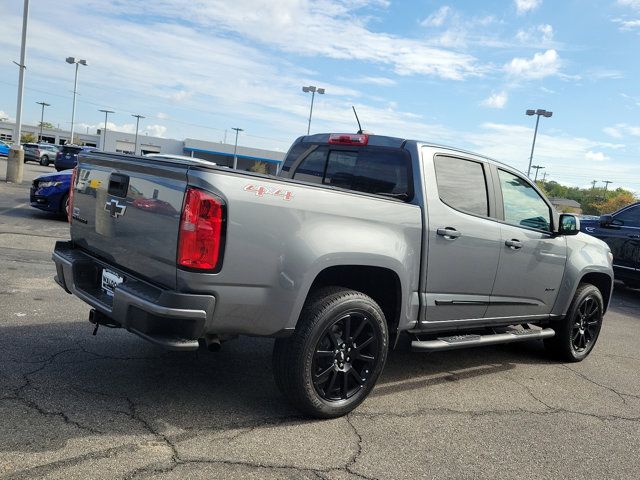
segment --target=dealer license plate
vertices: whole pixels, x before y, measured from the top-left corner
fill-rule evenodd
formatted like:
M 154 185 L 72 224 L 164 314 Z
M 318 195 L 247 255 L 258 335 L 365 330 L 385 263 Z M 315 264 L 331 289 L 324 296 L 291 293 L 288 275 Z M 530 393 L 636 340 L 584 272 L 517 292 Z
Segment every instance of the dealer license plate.
M 125 280 L 121 276 L 114 272 L 107 269 L 103 269 L 102 274 L 102 289 L 107 295 L 112 296 L 114 295 L 114 291 L 117 285 L 121 284 Z

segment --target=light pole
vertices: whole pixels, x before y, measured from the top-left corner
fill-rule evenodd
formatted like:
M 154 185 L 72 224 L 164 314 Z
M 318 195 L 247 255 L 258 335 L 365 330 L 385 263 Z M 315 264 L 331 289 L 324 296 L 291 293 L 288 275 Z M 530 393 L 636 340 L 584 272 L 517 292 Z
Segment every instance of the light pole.
M 49 106 L 51 105 L 43 101 L 41 102 L 35 102 L 38 104 L 42 106 L 41 114 L 40 131 L 38 142 L 42 142 L 43 124 L 44 111 L 45 107 Z
M 107 122 L 108 114 L 110 113 L 114 113 L 116 112 L 110 110 L 104 109 L 99 109 L 99 111 L 105 113 L 105 121 L 104 125 L 103 136 L 102 151 L 105 151 L 106 141 Z
M 74 57 L 67 57 L 66 62 L 70 64 L 75 64 L 75 72 L 74 83 L 73 98 L 72 111 L 70 143 L 73 144 L 74 140 L 74 125 L 75 115 L 76 101 L 77 89 L 78 71 L 79 65 L 88 66 L 87 61 L 83 59 L 78 59 L 78 60 Z
M 140 119 L 144 119 L 145 117 L 141 115 L 137 114 L 133 114 L 132 116 L 136 118 L 136 129 L 135 138 L 134 155 L 138 154 L 137 153 L 138 145 L 138 135 L 139 123 Z
M 233 170 L 237 169 L 237 152 L 238 136 L 239 132 L 244 131 L 244 130 L 240 128 L 235 127 L 231 129 L 236 131 L 235 140 L 234 150 L 233 163 Z
M 544 110 L 545 109 L 540 109 L 534 110 L 530 109 L 525 111 L 527 116 L 537 115 L 536 123 L 535 128 L 531 151 L 528 169 L 527 176 L 530 177 L 530 171 L 532 167 L 532 161 L 539 122 L 540 116 L 543 116 L 548 118 L 552 116 L 553 112 Z
M 314 86 L 303 86 L 302 91 L 306 93 L 311 92 L 312 94 L 308 124 L 307 136 L 310 132 L 310 127 L 313 109 L 314 99 L 316 91 L 319 94 L 325 94 L 325 89 L 323 88 L 317 88 Z
M 24 166 L 24 152 L 20 143 L 21 137 L 21 126 L 22 106 L 24 87 L 24 75 L 26 67 L 25 61 L 26 55 L 26 43 L 28 19 L 29 0 L 24 0 L 20 63 L 16 64 L 19 68 L 19 79 L 17 101 L 16 116 L 15 133 L 13 141 L 13 145 L 9 152 L 7 163 L 6 182 L 22 183 Z
M 544 166 L 532 165 L 531 168 L 534 168 L 536 171 L 534 181 L 535 182 L 537 181 L 538 171 L 545 168 Z

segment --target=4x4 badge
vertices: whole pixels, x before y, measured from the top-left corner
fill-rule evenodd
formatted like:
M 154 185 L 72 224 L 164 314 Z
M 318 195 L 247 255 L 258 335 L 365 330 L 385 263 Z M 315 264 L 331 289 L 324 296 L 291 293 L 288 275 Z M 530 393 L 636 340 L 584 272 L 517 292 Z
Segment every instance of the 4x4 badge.
M 117 218 L 124 215 L 126 210 L 126 205 L 120 204 L 118 200 L 114 199 L 106 202 L 105 205 L 104 210 L 109 212 L 110 216 Z

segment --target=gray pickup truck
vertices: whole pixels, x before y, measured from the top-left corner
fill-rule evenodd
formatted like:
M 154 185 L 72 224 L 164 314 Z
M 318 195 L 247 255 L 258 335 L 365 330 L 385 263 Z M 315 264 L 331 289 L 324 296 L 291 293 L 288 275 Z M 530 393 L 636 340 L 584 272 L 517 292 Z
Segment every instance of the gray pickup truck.
M 297 138 L 277 176 L 240 172 L 197 160 L 159 159 L 92 152 L 80 155 L 72 183 L 71 242 L 57 242 L 53 256 L 59 285 L 91 305 L 91 323 L 124 328 L 156 344 L 178 350 L 219 347 L 221 342 L 239 335 L 276 337 L 272 364 L 276 383 L 287 398 L 304 413 L 323 418 L 340 416 L 355 408 L 370 393 L 402 331 L 410 337 L 413 350 L 427 352 L 538 339 L 562 361 L 581 361 L 595 346 L 613 289 L 612 256 L 606 243 L 579 232 L 579 220 L 571 215 L 559 215 L 535 185 L 518 171 L 480 155 L 424 142 L 366 134 L 319 134 Z

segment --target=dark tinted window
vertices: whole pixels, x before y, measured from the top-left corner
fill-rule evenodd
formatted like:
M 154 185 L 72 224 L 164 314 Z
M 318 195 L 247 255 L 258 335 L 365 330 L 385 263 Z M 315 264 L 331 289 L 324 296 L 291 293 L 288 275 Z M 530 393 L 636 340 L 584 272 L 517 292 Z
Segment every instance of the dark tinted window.
M 362 192 L 388 196 L 408 201 L 412 196 L 410 167 L 411 166 L 409 154 L 403 150 L 395 148 L 362 148 L 350 150 L 329 149 L 324 144 L 308 155 L 299 165 L 294 173 L 293 178 L 314 183 L 322 183 L 333 186 Z
M 62 148 L 62 152 L 66 154 L 66 153 L 75 154 L 79 153 L 82 150 L 81 147 L 77 147 L 65 146 Z
M 488 201 L 486 181 L 482 164 L 472 161 L 451 157 L 437 156 L 435 160 L 436 177 L 440 199 L 446 204 L 461 211 L 483 216 L 488 216 Z
M 291 167 L 298 159 L 301 155 L 309 149 L 312 145 L 305 143 L 298 143 L 292 147 L 288 154 L 282 167 L 282 171 L 289 171 Z
M 296 170 L 293 177 L 298 180 L 314 183 L 322 183 L 326 162 L 326 157 L 327 151 L 323 148 L 319 148 L 310 153 L 299 165 Z
M 623 225 L 638 226 L 640 225 L 640 207 L 631 207 L 633 208 L 628 208 L 622 212 L 614 216 L 615 221 L 622 221 Z
M 550 208 L 529 182 L 520 177 L 505 171 L 498 169 L 503 199 L 505 221 L 510 224 L 547 231 L 551 231 L 551 217 Z

